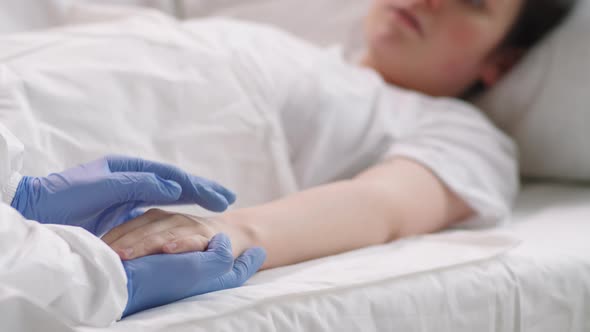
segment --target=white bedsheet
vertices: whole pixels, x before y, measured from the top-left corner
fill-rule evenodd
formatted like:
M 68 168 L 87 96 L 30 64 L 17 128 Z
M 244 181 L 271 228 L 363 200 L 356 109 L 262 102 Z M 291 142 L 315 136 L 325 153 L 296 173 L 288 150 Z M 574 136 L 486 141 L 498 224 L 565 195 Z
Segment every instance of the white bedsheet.
M 454 232 L 412 239 L 259 273 L 244 287 L 200 296 L 132 316 L 112 326 L 108 331 L 288 331 L 454 331 L 528 331 L 590 331 L 590 257 L 590 188 L 543 185 L 528 185 L 520 197 L 514 215 L 514 225 L 507 229 L 472 233 Z

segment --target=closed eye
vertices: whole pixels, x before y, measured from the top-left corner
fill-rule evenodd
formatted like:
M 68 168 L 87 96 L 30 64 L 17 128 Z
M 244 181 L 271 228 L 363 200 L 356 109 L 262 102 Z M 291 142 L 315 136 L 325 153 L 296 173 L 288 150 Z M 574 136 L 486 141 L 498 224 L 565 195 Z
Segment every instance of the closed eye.
M 465 3 L 475 8 L 482 9 L 484 9 L 486 6 L 486 0 L 464 0 Z

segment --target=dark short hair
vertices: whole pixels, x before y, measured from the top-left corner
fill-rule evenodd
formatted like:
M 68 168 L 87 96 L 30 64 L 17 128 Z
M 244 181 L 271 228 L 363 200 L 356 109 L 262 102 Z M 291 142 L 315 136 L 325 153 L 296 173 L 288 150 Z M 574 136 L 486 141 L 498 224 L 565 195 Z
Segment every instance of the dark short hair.
M 512 47 L 527 50 L 533 47 L 549 33 L 554 28 L 561 23 L 575 5 L 576 0 L 524 0 L 520 13 L 512 27 L 500 47 Z
M 522 7 L 516 20 L 504 39 L 496 49 L 497 50 L 513 48 L 524 50 L 525 52 L 531 49 L 564 20 L 575 6 L 577 0 L 524 0 Z M 486 91 L 486 88 L 482 82 L 478 81 L 465 91 L 461 98 L 467 100 L 471 99 Z

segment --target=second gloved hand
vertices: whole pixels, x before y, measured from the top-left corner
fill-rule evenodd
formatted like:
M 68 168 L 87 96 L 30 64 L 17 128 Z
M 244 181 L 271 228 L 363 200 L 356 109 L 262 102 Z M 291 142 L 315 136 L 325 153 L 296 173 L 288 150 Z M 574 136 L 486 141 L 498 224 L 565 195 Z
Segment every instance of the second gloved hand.
M 264 249 L 258 247 L 247 250 L 234 261 L 230 239 L 224 233 L 219 233 L 211 239 L 207 251 L 178 254 L 168 254 L 147 256 L 132 260 L 122 262 L 128 278 L 128 304 L 122 316 L 126 316 L 144 310 L 176 301 L 188 297 L 225 289 L 238 287 L 245 283 L 264 263 L 266 256 Z
M 45 177 L 24 177 L 20 182 L 11 205 L 28 219 L 50 224 L 62 224 L 82 227 L 96 235 L 100 235 L 121 223 L 137 215 L 136 208 L 154 205 L 185 204 L 197 204 L 209 210 L 220 212 L 224 210 L 235 201 L 235 195 L 227 189 L 212 181 L 191 175 L 173 166 L 141 159 L 118 156 L 110 156 Z

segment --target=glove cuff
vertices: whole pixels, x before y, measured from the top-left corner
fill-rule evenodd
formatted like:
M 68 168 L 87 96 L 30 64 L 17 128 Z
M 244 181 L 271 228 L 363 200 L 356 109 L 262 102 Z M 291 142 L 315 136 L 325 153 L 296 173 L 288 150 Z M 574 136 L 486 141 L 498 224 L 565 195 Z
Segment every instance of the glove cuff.
M 27 211 L 30 192 L 29 191 L 31 181 L 35 178 L 27 176 L 22 176 L 16 187 L 13 197 L 11 201 L 10 205 L 26 218 L 29 219 L 32 217 L 28 215 Z
M 2 188 L 2 201 L 5 203 L 14 207 L 12 204 L 23 179 L 25 178 L 19 172 L 14 172 L 11 176 L 7 183 Z
M 135 295 L 134 288 L 134 284 L 133 271 L 134 267 L 127 261 L 121 261 L 127 278 L 127 303 L 121 318 L 125 318 L 125 317 L 138 311 Z

